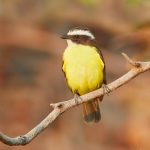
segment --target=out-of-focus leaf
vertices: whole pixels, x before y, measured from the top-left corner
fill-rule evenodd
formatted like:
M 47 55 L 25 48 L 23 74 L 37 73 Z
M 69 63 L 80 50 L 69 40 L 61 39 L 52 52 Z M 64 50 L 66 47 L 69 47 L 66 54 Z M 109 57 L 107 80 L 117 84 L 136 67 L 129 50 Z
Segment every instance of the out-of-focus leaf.
M 136 6 L 134 5 L 139 5 L 141 1 L 142 0 L 126 0 L 126 3 L 129 5 Z
M 77 0 L 80 4 L 87 7 L 91 7 L 95 6 L 101 2 L 101 0 Z
M 141 5 L 139 4 L 144 4 L 146 6 L 150 6 L 150 0 L 126 0 L 127 5 L 136 6 Z

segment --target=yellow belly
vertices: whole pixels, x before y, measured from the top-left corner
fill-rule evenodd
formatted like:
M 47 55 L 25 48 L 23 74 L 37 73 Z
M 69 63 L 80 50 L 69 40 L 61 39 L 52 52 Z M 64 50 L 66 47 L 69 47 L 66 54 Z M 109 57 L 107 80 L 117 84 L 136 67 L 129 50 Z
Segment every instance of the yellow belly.
M 81 95 L 85 94 L 98 88 L 101 87 L 103 80 L 103 72 L 104 64 L 99 55 L 95 47 L 86 46 L 82 45 L 76 45 L 72 47 L 68 47 L 65 51 L 63 57 L 64 64 L 63 65 L 63 70 L 65 73 L 68 86 L 69 86 L 73 93 L 77 93 Z

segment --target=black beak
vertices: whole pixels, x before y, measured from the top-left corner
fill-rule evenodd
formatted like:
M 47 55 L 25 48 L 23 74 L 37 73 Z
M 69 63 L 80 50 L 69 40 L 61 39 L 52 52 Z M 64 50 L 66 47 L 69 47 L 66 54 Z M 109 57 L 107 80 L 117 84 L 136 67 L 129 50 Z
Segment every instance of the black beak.
M 61 35 L 60 38 L 65 39 L 69 39 L 69 36 L 67 35 Z

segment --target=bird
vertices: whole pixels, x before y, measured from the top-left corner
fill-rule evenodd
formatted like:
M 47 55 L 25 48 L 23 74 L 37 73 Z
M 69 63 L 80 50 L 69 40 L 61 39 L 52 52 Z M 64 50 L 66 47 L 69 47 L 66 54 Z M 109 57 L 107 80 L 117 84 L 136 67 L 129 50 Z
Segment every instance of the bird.
M 98 47 L 98 45 L 96 39 L 94 35 L 88 28 L 82 27 L 72 27 L 67 33 L 62 35 L 61 38 L 66 40 L 67 42 L 67 46 L 64 51 L 63 54 L 62 58 L 63 62 L 62 65 L 62 70 L 64 73 L 66 80 L 67 84 L 69 88 L 75 96 L 75 99 L 85 94 L 95 90 L 104 86 L 105 87 L 106 83 L 105 62 L 102 53 Z M 86 123 L 96 123 L 100 121 L 101 120 L 101 116 L 99 104 L 99 101 L 102 101 L 103 97 L 104 96 L 100 96 L 82 104 L 83 110 L 83 116 Z

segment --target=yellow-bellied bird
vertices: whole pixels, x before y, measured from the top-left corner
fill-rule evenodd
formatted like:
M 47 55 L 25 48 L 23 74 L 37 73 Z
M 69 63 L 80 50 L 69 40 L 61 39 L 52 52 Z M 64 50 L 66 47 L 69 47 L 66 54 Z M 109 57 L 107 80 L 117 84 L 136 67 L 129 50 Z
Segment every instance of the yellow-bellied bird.
M 65 74 L 66 80 L 69 87 L 74 94 L 78 95 L 82 95 L 86 93 L 90 92 L 99 88 L 104 84 L 105 86 L 106 82 L 105 69 L 105 65 L 102 53 L 101 52 L 98 48 L 96 42 L 95 36 L 86 28 L 78 27 L 77 27 L 70 30 L 69 31 L 66 35 L 62 36 L 62 38 L 67 40 L 68 45 L 64 52 L 63 57 L 63 71 Z M 99 105 L 99 100 L 101 101 L 103 97 L 104 96 L 100 96 L 102 97 L 96 98 L 88 102 L 83 103 L 83 110 L 84 118 L 86 122 L 98 122 L 101 118 L 100 110 Z

